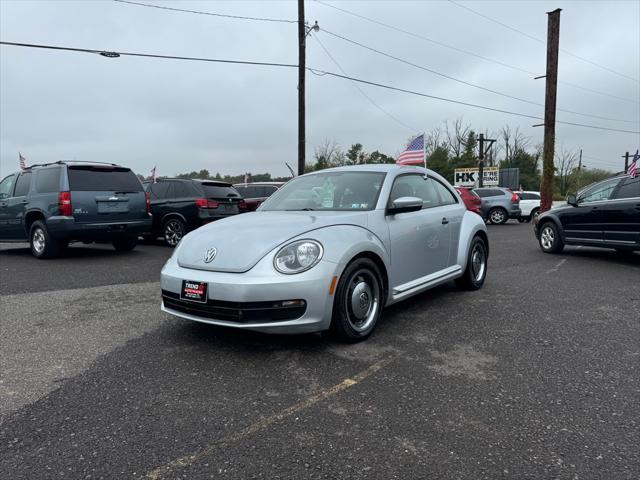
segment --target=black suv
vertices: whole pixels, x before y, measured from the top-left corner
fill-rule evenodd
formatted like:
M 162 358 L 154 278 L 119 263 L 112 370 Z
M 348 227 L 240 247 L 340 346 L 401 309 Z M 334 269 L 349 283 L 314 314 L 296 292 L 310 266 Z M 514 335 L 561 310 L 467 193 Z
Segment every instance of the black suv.
M 9 175 L 0 182 L 0 241 L 30 241 L 32 254 L 38 258 L 49 258 L 55 256 L 72 241 L 111 241 L 116 250 L 127 251 L 135 248 L 138 236 L 151 227 L 150 205 L 140 181 L 130 169 L 113 164 L 62 162 L 31 166 L 23 171 Z
M 640 251 L 640 177 L 631 177 L 627 175 L 620 175 L 588 186 L 578 193 L 567 197 L 567 204 L 548 211 L 538 216 L 534 221 L 535 234 L 539 241 L 541 249 L 547 253 L 561 252 L 565 245 L 579 245 L 610 248 L 623 252 Z
M 160 179 L 155 182 L 145 182 L 144 186 L 150 196 L 151 208 L 153 215 L 153 225 L 150 234 L 145 237 L 152 238 L 163 237 L 167 245 L 174 247 L 187 232 L 210 222 L 246 211 L 246 204 L 236 189 L 229 183 L 208 180 L 168 178 Z

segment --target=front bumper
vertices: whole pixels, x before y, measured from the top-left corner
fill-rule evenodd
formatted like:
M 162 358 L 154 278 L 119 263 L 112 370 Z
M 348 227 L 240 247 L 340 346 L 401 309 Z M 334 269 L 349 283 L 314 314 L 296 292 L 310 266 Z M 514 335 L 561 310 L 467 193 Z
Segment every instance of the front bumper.
M 241 273 L 214 272 L 180 267 L 173 258 L 166 263 L 161 273 L 161 288 L 163 292 L 162 311 L 189 320 L 223 326 L 269 333 L 303 333 L 323 331 L 330 327 L 333 299 L 329 292 L 333 277 L 339 274 L 339 265 L 322 259 L 314 268 L 302 273 L 293 275 L 278 274 L 272 267 L 270 255 L 247 272 Z M 179 299 L 183 280 L 189 280 L 207 283 L 208 297 L 207 305 Z M 281 306 L 283 302 L 302 301 L 305 305 L 298 304 L 289 308 Z

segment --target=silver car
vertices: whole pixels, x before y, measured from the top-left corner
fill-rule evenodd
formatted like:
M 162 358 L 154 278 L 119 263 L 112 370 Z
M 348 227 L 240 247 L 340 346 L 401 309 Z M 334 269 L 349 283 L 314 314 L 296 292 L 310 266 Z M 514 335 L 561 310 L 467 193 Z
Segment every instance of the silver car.
M 162 311 L 188 320 L 264 332 L 297 333 L 329 330 L 342 340 L 352 342 L 367 338 L 379 322 L 384 307 L 454 279 L 461 288 L 476 290 L 482 286 L 486 277 L 489 248 L 485 224 L 479 216 L 467 210 L 449 183 L 436 173 L 420 167 L 388 165 L 361 165 L 324 170 L 294 178 L 270 197 L 254 212 L 227 218 L 199 228 L 184 237 L 161 271 Z

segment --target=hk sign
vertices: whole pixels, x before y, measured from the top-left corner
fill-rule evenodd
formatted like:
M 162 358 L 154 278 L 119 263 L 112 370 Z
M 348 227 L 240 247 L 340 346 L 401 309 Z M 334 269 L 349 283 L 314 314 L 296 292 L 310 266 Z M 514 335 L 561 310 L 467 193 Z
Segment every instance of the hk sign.
M 455 169 L 454 174 L 454 182 L 455 186 L 473 187 L 479 186 L 479 172 L 478 168 L 464 168 L 462 169 Z M 485 167 L 483 173 L 483 186 L 497 186 L 499 183 L 499 171 L 497 167 Z

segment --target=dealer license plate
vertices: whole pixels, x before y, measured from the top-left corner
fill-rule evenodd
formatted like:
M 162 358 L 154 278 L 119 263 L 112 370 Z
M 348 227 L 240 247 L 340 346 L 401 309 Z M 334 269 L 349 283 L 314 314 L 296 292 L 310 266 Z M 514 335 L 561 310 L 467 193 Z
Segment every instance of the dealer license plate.
M 187 280 L 183 280 L 182 284 L 181 295 L 181 299 L 195 302 L 206 303 L 207 301 L 207 282 L 202 282 Z

